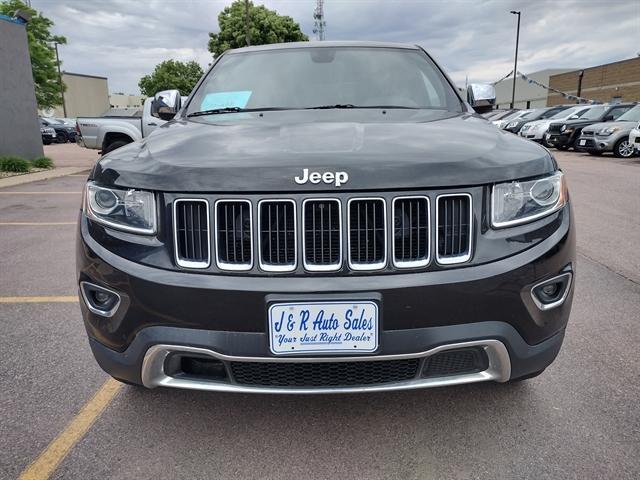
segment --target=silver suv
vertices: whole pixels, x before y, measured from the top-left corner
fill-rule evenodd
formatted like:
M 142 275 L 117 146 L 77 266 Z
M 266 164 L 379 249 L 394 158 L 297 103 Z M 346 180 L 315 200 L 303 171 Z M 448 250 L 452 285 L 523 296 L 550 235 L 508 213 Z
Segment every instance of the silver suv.
M 627 158 L 634 156 L 634 146 L 630 141 L 629 136 L 632 131 L 640 120 L 640 105 L 637 105 L 620 116 L 615 122 L 597 123 L 584 128 L 576 144 L 576 149 L 580 151 L 585 151 L 592 155 L 601 155 L 605 152 L 612 152 L 616 157 Z

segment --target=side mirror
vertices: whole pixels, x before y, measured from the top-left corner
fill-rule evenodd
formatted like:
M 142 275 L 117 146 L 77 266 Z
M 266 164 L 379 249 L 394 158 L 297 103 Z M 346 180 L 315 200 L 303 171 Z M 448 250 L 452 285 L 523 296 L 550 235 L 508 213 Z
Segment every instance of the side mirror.
M 181 96 L 179 90 L 167 90 L 156 93 L 151 105 L 151 115 L 166 121 L 172 120 L 181 107 Z
M 607 114 L 603 119 L 604 123 L 605 122 L 613 121 L 614 120 L 614 116 L 611 114 Z
M 579 116 L 574 114 L 575 115 L 572 115 L 568 118 L 571 120 L 580 118 L 579 117 Z
M 470 84 L 467 89 L 467 100 L 477 113 L 484 113 L 492 109 L 496 101 L 496 93 L 493 85 L 485 84 Z

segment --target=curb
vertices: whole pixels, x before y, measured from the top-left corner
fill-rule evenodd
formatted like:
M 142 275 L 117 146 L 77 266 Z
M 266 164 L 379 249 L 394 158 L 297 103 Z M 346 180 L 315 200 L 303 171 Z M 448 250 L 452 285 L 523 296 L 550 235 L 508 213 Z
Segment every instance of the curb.
M 61 167 L 50 170 L 28 174 L 14 176 L 0 179 L 0 188 L 12 187 L 28 183 L 62 177 L 69 175 L 85 172 L 89 173 L 90 167 Z

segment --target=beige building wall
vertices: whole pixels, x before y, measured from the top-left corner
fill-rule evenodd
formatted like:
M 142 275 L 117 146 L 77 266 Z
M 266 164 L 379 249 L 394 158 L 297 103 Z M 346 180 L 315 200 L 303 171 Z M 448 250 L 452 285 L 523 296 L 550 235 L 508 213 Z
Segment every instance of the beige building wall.
M 547 106 L 547 101 L 548 91 L 545 89 L 534 84 L 530 84 L 526 81 L 518 77 L 516 81 L 516 85 L 515 108 L 523 109 L 528 108 L 538 108 Z M 512 98 L 513 78 L 511 77 L 495 84 L 496 94 L 496 105 L 500 108 L 509 108 Z M 568 68 L 560 68 L 556 69 L 548 69 L 526 75 L 530 78 L 546 85 L 549 85 L 550 76 L 573 70 Z
M 582 86 L 580 96 L 589 99 L 604 103 L 613 102 L 633 102 L 640 101 L 640 57 L 589 68 L 583 70 Z M 550 80 L 550 86 L 567 94 L 577 95 L 580 69 L 566 73 L 552 76 Z M 568 102 L 558 93 L 549 92 L 548 99 L 548 105 L 555 105 Z
M 107 77 L 103 77 L 65 72 L 63 72 L 62 77 L 63 81 L 67 88 L 64 95 L 66 110 L 66 117 L 73 118 L 80 116 L 100 116 L 110 109 Z M 47 116 L 64 117 L 62 105 L 53 109 L 53 112 L 46 111 Z
M 117 94 L 109 94 L 109 101 L 111 108 L 128 109 L 141 109 L 143 105 L 144 101 L 146 97 L 139 95 Z

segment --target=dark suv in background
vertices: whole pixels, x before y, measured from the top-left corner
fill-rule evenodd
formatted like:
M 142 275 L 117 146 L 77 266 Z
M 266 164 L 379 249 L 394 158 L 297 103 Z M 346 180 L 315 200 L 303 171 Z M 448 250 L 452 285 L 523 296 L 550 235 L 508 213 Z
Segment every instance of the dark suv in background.
M 411 389 L 486 381 L 504 382 L 538 376 L 555 358 L 562 344 L 571 308 L 575 259 L 573 215 L 564 175 L 548 149 L 498 129 L 471 109 L 495 103 L 494 87 L 471 85 L 467 103 L 440 67 L 419 46 L 357 42 L 303 42 L 242 48 L 221 54 L 195 88 L 183 108 L 177 90 L 157 93 L 153 114 L 168 121 L 145 139 L 112 151 L 97 162 L 86 184 L 78 225 L 77 272 L 82 314 L 93 352 L 100 366 L 117 379 L 131 384 L 232 392 L 321 393 Z
M 41 126 L 49 127 L 54 129 L 56 133 L 56 141 L 59 143 L 65 143 L 69 141 L 75 142 L 75 138 L 76 134 L 75 126 L 68 125 L 63 122 L 56 119 L 50 118 L 45 118 L 41 117 L 40 122 Z
M 566 150 L 577 146 L 577 141 L 580 137 L 583 128 L 598 123 L 615 121 L 616 119 L 635 106 L 635 104 L 618 104 L 614 105 L 598 105 L 593 107 L 578 119 L 554 123 L 550 124 L 548 131 L 545 138 L 547 144 L 561 150 Z
M 570 108 L 568 105 L 540 108 L 528 113 L 528 114 L 509 123 L 503 129 L 515 134 L 518 134 L 522 127 L 524 125 L 529 122 L 539 120 L 547 119 L 564 110 Z

